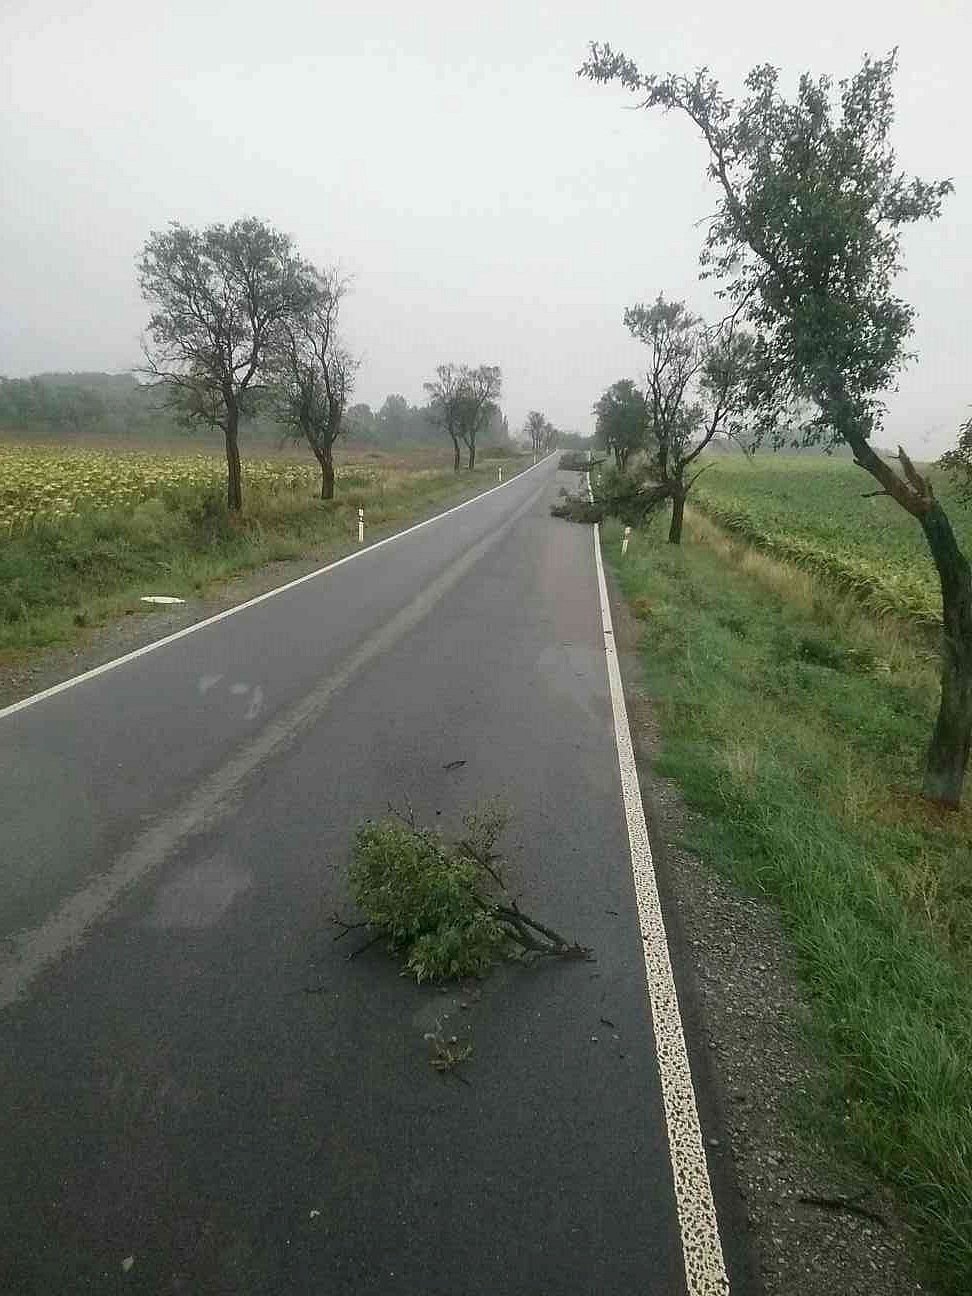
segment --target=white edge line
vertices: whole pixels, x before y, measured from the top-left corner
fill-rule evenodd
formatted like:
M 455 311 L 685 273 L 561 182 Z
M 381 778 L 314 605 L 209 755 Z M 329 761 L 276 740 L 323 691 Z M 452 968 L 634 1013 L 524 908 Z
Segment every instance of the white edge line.
M 343 565 L 437 522 L 483 499 L 487 496 L 512 485 L 546 462 L 548 456 L 504 482 L 479 493 L 457 505 L 361 549 L 355 551 L 333 562 L 248 600 L 166 636 L 0 709 L 1 720 L 197 632 L 323 575 Z
M 625 812 L 644 953 L 645 969 L 666 1123 L 688 1296 L 728 1296 L 729 1286 L 702 1137 L 700 1120 L 687 1052 L 628 721 L 601 551 L 599 526 L 592 527 L 604 641 Z

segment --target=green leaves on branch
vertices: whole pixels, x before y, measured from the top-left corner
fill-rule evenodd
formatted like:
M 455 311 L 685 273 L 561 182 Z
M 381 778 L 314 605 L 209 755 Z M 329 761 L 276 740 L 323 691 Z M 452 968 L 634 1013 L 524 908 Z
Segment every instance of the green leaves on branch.
M 484 975 L 494 963 L 517 953 L 569 957 L 589 957 L 589 951 L 527 916 L 507 893 L 495 844 L 506 823 L 506 816 L 493 804 L 463 819 L 465 834 L 459 841 L 450 841 L 437 831 L 417 826 L 412 817 L 363 823 L 356 831 L 350 877 L 351 893 L 366 917 L 368 926 L 385 938 L 390 951 L 403 957 L 403 971 L 422 982 Z

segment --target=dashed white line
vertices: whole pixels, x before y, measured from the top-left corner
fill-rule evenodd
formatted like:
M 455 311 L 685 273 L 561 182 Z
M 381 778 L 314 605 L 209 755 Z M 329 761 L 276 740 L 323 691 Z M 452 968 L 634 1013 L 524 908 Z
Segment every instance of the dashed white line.
M 729 1286 L 702 1137 L 700 1121 L 687 1052 L 628 721 L 601 552 L 599 527 L 592 528 L 604 641 L 625 812 L 644 953 L 646 977 L 667 1130 L 688 1296 L 728 1296 Z

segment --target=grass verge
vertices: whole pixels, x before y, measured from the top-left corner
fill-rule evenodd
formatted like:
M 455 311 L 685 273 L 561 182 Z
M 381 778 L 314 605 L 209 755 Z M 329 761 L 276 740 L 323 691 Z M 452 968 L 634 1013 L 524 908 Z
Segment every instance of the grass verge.
M 695 816 L 691 846 L 745 886 L 773 899 L 782 913 L 812 1000 L 830 1066 L 831 1092 L 827 1109 L 818 1113 L 851 1152 L 893 1186 L 920 1234 L 929 1266 L 942 1290 L 958 1294 L 972 1289 L 972 810 L 951 814 L 932 808 L 917 797 L 918 772 L 937 703 L 935 662 L 922 638 L 869 620 L 838 595 L 806 577 L 698 528 L 679 549 L 664 543 L 663 523 L 636 534 L 623 561 L 618 523 L 603 527 L 604 547 L 625 595 L 644 626 L 642 657 L 645 682 L 657 709 L 664 742 L 659 771 L 677 780 Z
M 174 489 L 132 507 L 86 511 L 74 516 L 39 522 L 23 533 L 0 538 L 0 663 L 18 661 L 41 647 L 78 642 L 86 629 L 146 609 L 139 596 L 155 593 L 187 598 L 200 595 L 229 578 L 276 561 L 308 557 L 324 562 L 356 548 L 357 508 L 365 508 L 368 541 L 443 507 L 474 495 L 496 483 L 496 463 L 483 462 L 472 474 L 464 472 L 458 480 L 451 469 L 400 468 L 383 476 L 372 471 L 343 477 L 335 500 L 322 502 L 308 488 L 282 491 L 249 486 L 241 519 L 228 514 L 220 487 Z M 504 461 L 504 478 L 509 478 L 530 460 Z

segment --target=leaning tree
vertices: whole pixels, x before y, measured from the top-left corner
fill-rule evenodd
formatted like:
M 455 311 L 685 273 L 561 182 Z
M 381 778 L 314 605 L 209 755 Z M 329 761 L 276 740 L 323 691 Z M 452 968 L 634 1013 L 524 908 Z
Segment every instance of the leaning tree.
M 299 311 L 279 323 L 272 350 L 273 406 L 278 420 L 288 428 L 296 439 L 306 441 L 321 467 L 321 500 L 330 500 L 334 495 L 333 447 L 345 428 L 344 415 L 353 389 L 358 363 L 341 341 L 338 328 L 340 306 L 349 282 L 332 270 L 325 272 L 311 272 L 312 294 Z
M 753 389 L 759 436 L 780 444 L 789 437 L 794 411 L 809 405 L 813 412 L 801 427 L 804 443 L 848 444 L 856 463 L 877 482 L 876 492 L 906 510 L 922 528 L 940 578 L 944 628 L 941 702 L 926 759 L 924 794 L 951 807 L 959 803 L 972 741 L 972 571 L 928 477 L 899 449 L 899 472 L 869 442 L 883 420 L 883 396 L 908 357 L 906 342 L 913 329 L 914 309 L 892 292 L 901 261 L 901 227 L 938 216 L 952 183 L 910 178 L 898 171 L 890 141 L 896 51 L 883 59 L 866 58 L 859 72 L 834 88 L 831 78 L 802 76 L 795 100 L 786 100 L 778 88 L 779 72 L 768 64 L 755 68 L 746 79 L 747 95 L 739 104 L 726 97 L 705 68 L 690 77 L 643 75 L 633 61 L 606 45 L 593 45 L 579 74 L 599 82 L 617 81 L 639 98 L 640 106 L 684 113 L 700 132 L 709 155 L 708 172 L 720 195 L 701 252 L 703 273 L 717 279 L 734 315 L 753 324 L 762 379 Z
M 308 267 L 296 253 L 289 238 L 258 219 L 247 218 L 227 226 L 218 223 L 199 232 L 173 221 L 167 230 L 152 232 L 138 261 L 139 285 L 152 310 L 144 346 L 148 374 L 167 387 L 174 402 L 187 418 L 221 430 L 225 439 L 228 507 L 236 512 L 242 508 L 242 478 L 239 445 L 239 423 L 264 375 L 273 337 L 282 323 L 295 317 L 305 306 L 313 289 Z

